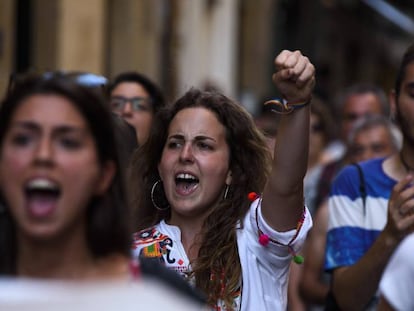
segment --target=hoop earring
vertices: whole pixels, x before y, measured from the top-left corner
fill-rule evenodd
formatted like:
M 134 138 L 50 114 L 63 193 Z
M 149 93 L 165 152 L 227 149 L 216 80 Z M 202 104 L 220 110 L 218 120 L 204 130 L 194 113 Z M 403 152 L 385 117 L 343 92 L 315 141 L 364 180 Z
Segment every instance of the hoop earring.
M 226 184 L 226 186 L 223 199 L 226 200 L 227 200 L 229 189 L 230 186 Z
M 164 208 L 159 206 L 155 201 L 154 196 L 155 198 L 154 193 L 156 188 L 158 184 L 162 183 L 162 181 L 161 180 L 157 180 L 153 185 L 151 191 L 151 199 L 152 203 L 157 210 L 161 211 L 165 211 L 169 209 L 169 205 L 168 205 L 165 207 Z

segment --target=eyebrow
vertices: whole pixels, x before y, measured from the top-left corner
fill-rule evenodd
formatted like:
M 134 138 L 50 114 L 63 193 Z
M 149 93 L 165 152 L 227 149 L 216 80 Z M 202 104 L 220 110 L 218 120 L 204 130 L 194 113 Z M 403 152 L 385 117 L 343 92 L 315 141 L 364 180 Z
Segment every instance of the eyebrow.
M 114 99 L 123 99 L 130 100 L 141 99 L 145 100 L 150 98 L 148 97 L 140 96 L 136 96 L 130 97 L 119 95 L 112 95 L 111 98 Z
M 83 134 L 88 131 L 86 129 L 71 125 L 60 125 L 53 127 L 53 132 L 58 134 L 75 133 Z M 19 121 L 14 124 L 11 127 L 27 129 L 32 131 L 41 132 L 41 127 L 38 123 L 30 121 Z
M 200 141 L 209 140 L 215 142 L 217 141 L 213 138 L 208 136 L 203 135 L 199 135 L 194 138 L 195 141 Z M 176 139 L 185 140 L 184 135 L 180 134 L 175 134 L 170 136 L 169 135 L 168 139 Z

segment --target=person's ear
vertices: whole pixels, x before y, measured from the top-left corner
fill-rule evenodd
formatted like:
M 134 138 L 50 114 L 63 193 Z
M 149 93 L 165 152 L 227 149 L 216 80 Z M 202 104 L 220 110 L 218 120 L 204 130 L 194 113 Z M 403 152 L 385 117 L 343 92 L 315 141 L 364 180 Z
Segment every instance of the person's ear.
M 114 161 L 106 161 L 106 163 L 102 166 L 101 171 L 100 179 L 98 181 L 95 194 L 98 195 L 102 195 L 108 190 L 115 175 L 116 171 L 116 167 Z

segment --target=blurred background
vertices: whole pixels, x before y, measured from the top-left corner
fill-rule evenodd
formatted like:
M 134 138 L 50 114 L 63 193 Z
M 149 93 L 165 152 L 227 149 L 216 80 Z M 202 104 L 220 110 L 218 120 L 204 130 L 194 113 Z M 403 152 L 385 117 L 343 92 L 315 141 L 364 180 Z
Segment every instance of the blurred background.
M 0 89 L 2 93 L 6 90 L 10 74 L 28 71 L 60 70 L 80 70 L 104 75 L 110 78 L 125 70 L 136 70 L 147 75 L 161 86 L 169 98 L 173 99 L 192 86 L 201 87 L 214 87 L 239 100 L 251 111 L 255 110 L 255 103 L 278 95 L 271 83 L 274 56 L 283 49 L 299 49 L 312 60 L 317 69 L 317 84 L 315 92 L 329 102 L 339 90 L 355 82 L 373 82 L 382 86 L 387 93 L 393 86 L 396 68 L 405 49 L 414 40 L 414 0 L 387 1 L 381 0 L 0 0 Z

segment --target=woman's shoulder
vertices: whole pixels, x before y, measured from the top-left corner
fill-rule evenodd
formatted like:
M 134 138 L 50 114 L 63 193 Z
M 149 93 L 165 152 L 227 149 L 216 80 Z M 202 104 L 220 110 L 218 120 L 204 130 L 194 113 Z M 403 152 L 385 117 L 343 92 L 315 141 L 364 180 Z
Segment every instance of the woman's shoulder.
M 171 239 L 167 233 L 163 231 L 159 224 L 150 227 L 136 232 L 132 235 L 132 248 L 133 252 L 139 251 L 143 248 L 147 248 L 149 245 L 153 245 L 159 243 L 166 243 Z
M 169 225 L 163 220 L 158 223 L 158 224 L 136 232 L 133 235 L 133 240 L 134 244 L 138 245 L 145 244 L 150 244 L 155 242 L 164 241 L 167 239 L 181 240 L 181 234 L 180 230 L 177 226 Z

